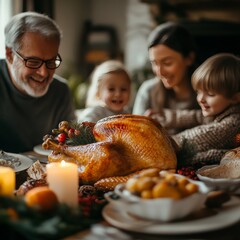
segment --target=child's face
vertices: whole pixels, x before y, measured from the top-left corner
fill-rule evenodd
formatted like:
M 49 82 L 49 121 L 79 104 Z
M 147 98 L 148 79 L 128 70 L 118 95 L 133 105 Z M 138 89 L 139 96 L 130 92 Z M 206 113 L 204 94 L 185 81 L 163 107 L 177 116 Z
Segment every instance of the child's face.
M 129 80 L 124 73 L 110 73 L 105 75 L 103 79 L 101 81 L 98 95 L 101 101 L 111 110 L 115 112 L 121 112 L 128 103 L 130 98 L 130 85 Z
M 217 115 L 224 111 L 227 108 L 232 104 L 232 99 L 226 98 L 224 95 L 201 90 L 199 89 L 197 92 L 197 100 L 202 110 L 203 116 L 206 117 L 212 117 Z

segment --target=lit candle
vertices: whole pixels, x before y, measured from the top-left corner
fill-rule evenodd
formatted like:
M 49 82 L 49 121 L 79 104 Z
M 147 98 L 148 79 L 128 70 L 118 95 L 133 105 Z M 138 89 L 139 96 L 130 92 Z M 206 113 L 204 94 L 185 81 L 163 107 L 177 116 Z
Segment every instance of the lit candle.
M 14 194 L 15 186 L 16 179 L 14 170 L 12 168 L 8 167 L 0 167 L 0 195 L 7 196 L 12 196 Z
M 63 161 L 62 160 L 60 164 L 59 162 L 50 163 L 46 165 L 47 181 L 49 185 L 50 188 L 54 191 L 57 196 L 60 203 L 64 203 L 73 208 L 77 207 L 78 205 L 78 179 L 79 181 L 78 172 L 78 168 L 76 164 Z

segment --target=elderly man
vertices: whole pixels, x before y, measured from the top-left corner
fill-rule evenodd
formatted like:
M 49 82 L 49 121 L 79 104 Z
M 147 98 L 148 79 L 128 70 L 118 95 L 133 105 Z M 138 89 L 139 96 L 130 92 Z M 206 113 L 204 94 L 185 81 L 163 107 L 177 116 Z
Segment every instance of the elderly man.
M 59 51 L 59 47 L 61 39 L 61 32 L 55 22 L 47 16 L 38 13 L 30 12 L 24 12 L 14 16 L 6 26 L 5 31 L 6 59 L 0 59 L 0 149 L 10 152 L 22 152 L 32 150 L 34 146 L 42 143 L 42 139 L 44 135 L 50 133 L 52 129 L 57 127 L 59 122 L 63 120 L 71 121 L 75 119 L 72 98 L 65 80 L 54 74 L 56 69 L 60 66 L 62 60 Z

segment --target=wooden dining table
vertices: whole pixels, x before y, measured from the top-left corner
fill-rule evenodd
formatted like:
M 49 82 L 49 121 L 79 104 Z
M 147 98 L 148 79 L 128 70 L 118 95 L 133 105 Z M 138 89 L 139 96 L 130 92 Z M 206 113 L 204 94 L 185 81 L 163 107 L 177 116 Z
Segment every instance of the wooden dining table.
M 175 233 L 174 229 L 172 229 L 172 233 L 164 234 L 157 234 L 145 233 L 142 230 L 138 231 L 137 230 L 131 231 L 118 228 L 115 227 L 110 223 L 103 219 L 98 223 L 94 225 L 89 228 L 63 239 L 66 240 L 75 240 L 79 239 L 84 240 L 127 240 L 129 239 L 144 240 L 190 240 L 239 240 L 240 239 L 240 215 L 238 221 L 230 225 L 217 230 L 212 230 L 200 232 L 191 233 L 191 228 L 187 234 L 181 234 Z M 38 159 L 44 166 L 47 162 L 47 156 L 41 155 L 31 151 L 22 154 L 32 159 L 33 163 Z M 16 176 L 16 189 L 27 179 L 27 171 L 21 171 Z M 233 197 L 239 198 L 239 205 L 240 203 L 240 195 L 236 195 Z

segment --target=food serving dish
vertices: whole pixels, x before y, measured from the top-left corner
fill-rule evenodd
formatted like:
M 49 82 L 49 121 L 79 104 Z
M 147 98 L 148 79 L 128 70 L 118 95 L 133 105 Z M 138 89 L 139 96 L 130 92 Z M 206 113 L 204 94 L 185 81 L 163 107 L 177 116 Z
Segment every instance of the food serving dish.
M 126 190 L 124 184 L 120 184 L 116 186 L 114 192 L 110 192 L 104 195 L 111 204 L 121 208 L 122 210 L 131 214 L 138 217 L 150 220 L 157 220 L 161 221 L 166 222 L 182 218 L 188 215 L 197 210 L 203 206 L 206 200 L 209 189 L 204 183 L 198 181 L 194 181 L 189 179 L 189 181 L 199 186 L 198 192 L 188 196 L 181 199 L 176 200 L 171 198 L 164 198 L 144 199 L 133 194 Z M 112 197 L 114 194 L 118 196 L 118 199 Z M 180 175 L 173 174 L 179 177 L 184 177 Z
M 209 169 L 210 170 L 219 166 L 220 165 L 207 165 L 209 166 L 205 166 L 199 169 L 196 173 L 199 179 L 203 182 L 210 188 L 213 190 L 222 190 L 230 192 L 235 192 L 240 190 L 240 178 L 235 178 L 237 179 L 231 178 L 219 178 L 207 176 L 204 175 L 204 171 Z
M 216 230 L 224 228 L 229 226 L 239 221 L 240 211 L 240 200 L 236 197 L 232 197 L 231 200 L 224 204 L 221 208 L 212 210 L 210 209 L 202 208 L 194 214 L 192 214 L 185 218 L 170 222 L 166 222 L 152 221 L 145 219 L 136 217 L 123 210 L 120 206 L 111 203 L 105 206 L 103 210 L 102 214 L 104 218 L 107 222 L 115 227 L 125 230 L 134 232 L 138 232 L 148 234 L 157 234 L 174 235 L 185 234 L 202 233 Z

